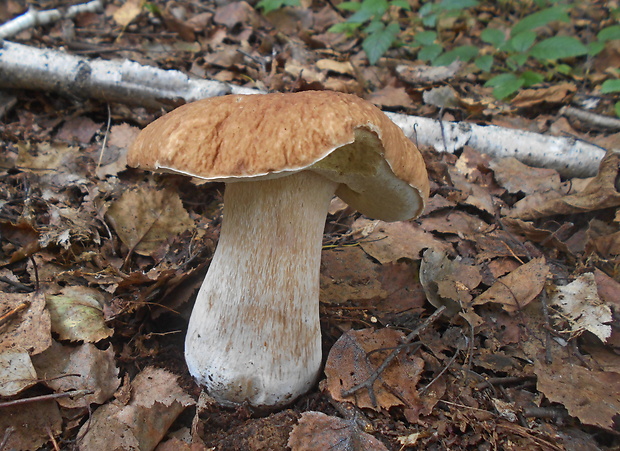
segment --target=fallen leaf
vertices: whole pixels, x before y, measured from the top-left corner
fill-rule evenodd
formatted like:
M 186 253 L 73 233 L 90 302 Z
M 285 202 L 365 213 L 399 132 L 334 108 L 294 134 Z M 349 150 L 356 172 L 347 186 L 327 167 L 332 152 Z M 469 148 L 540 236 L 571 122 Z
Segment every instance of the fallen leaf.
M 176 381 L 177 377 L 166 370 L 148 367 L 136 376 L 131 384 L 132 398 L 126 406 L 117 401 L 113 401 L 98 408 L 94 413 L 90 421 L 85 424 L 80 430 L 79 435 L 82 439 L 78 445 L 79 449 L 85 451 L 104 449 L 143 450 L 152 450 L 161 440 L 180 413 L 188 406 L 194 404 L 193 399 L 183 391 Z
M 558 359 L 548 366 L 544 364 L 539 360 L 535 360 L 534 371 L 538 378 L 537 387 L 549 400 L 562 404 L 566 407 L 570 415 L 578 418 L 583 423 L 600 427 L 612 431 L 614 423 L 613 417 L 620 414 L 620 374 L 613 372 L 605 372 L 587 369 L 580 365 L 562 361 Z
M 405 336 L 402 332 L 392 329 L 383 328 L 378 330 L 368 329 L 347 332 L 340 337 L 329 352 L 325 368 L 327 379 L 327 389 L 334 400 L 350 402 L 361 408 L 371 408 L 377 411 L 395 406 L 413 407 L 421 403 L 416 387 L 424 367 L 424 362 L 421 358 L 407 354 L 407 349 L 403 349 L 374 383 L 372 387 L 376 403 L 365 388 L 347 397 L 343 397 L 342 393 L 358 384 L 366 382 L 396 346 L 402 345 L 402 340 Z
M 51 329 L 51 323 L 49 313 L 45 308 L 46 301 L 42 293 L 35 292 L 26 294 L 10 293 L 2 293 L 0 300 L 0 313 L 4 315 L 12 311 L 18 311 L 3 327 L 3 332 L 0 336 L 0 352 L 8 350 L 25 350 L 31 355 L 39 354 L 49 348 L 52 344 Z
M 59 398 L 58 402 L 61 406 L 69 408 L 86 407 L 93 403 L 101 404 L 109 399 L 120 385 L 120 381 L 115 361 L 115 355 L 112 346 L 108 346 L 107 350 L 101 350 L 89 343 L 83 344 L 76 347 L 64 346 L 55 341 L 52 346 L 43 353 L 33 357 L 33 363 L 39 377 L 45 385 L 59 393 L 63 393 L 75 390 L 89 390 L 94 393 L 74 398 L 69 397 Z
M 114 21 L 119 25 L 123 27 L 127 26 L 141 13 L 143 1 L 141 0 L 127 0 L 123 5 L 114 12 L 113 17 Z
M 142 255 L 153 255 L 169 237 L 179 234 L 195 225 L 185 209 L 176 190 L 170 189 L 157 190 L 151 187 L 140 187 L 134 190 L 128 190 L 115 202 L 108 209 L 107 216 L 122 242 L 132 251 Z
M 499 184 L 511 193 L 515 193 L 522 192 L 526 194 L 531 194 L 537 192 L 545 192 L 549 191 L 560 192 L 561 185 L 561 181 L 558 171 L 551 169 L 529 167 L 513 157 L 491 160 L 490 167 L 494 172 L 494 176 Z
M 34 385 L 38 382 L 36 372 L 32 364 L 30 356 L 26 351 L 14 350 L 6 350 L 0 353 L 0 396 L 9 397 L 17 394 L 25 389 Z
M 114 331 L 105 325 L 103 313 L 104 297 L 103 292 L 90 288 L 77 286 L 75 287 L 65 287 L 60 295 L 48 295 L 47 300 L 47 305 L 50 315 L 53 333 L 58 334 L 59 340 L 82 341 L 95 343 L 112 335 Z
M 511 313 L 521 309 L 535 299 L 542 290 L 549 272 L 549 268 L 544 258 L 536 258 L 502 277 L 488 289 L 473 300 L 473 305 L 482 305 L 490 302 L 493 303 L 501 304 L 504 310 Z
M 612 313 L 610 307 L 602 302 L 598 297 L 596 280 L 593 273 L 583 273 L 572 282 L 564 286 L 558 286 L 549 300 L 549 305 L 556 308 L 554 316 L 561 322 L 568 321 L 568 327 L 571 335 L 577 336 L 587 330 L 595 335 L 603 342 L 611 336 Z
M 567 97 L 570 97 L 578 88 L 572 83 L 560 83 L 545 88 L 527 89 L 520 90 L 511 102 L 512 105 L 519 108 L 529 108 L 542 103 L 551 104 L 567 103 Z
M 346 420 L 319 412 L 307 411 L 302 414 L 301 418 L 289 436 L 288 445 L 293 451 L 314 451 L 323 450 L 346 451 L 350 450 L 361 451 L 388 451 L 384 444 L 371 435 L 360 430 L 354 420 Z
M 36 408 L 30 403 L 7 407 L 2 407 L 0 418 L 0 431 L 2 431 L 2 439 L 6 438 L 6 442 L 3 441 L 3 449 L 10 450 L 39 450 L 44 445 L 50 441 L 50 434 L 56 437 L 61 433 L 63 420 L 57 403 L 53 400 L 46 400 L 36 402 Z

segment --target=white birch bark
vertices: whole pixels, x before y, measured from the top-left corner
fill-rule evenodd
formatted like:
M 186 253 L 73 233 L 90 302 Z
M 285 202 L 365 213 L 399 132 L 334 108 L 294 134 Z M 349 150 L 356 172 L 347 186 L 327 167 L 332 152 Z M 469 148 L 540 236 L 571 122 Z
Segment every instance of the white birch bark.
M 0 89 L 32 89 L 50 91 L 142 106 L 150 108 L 169 110 L 177 105 L 204 98 L 230 94 L 260 94 L 264 91 L 236 86 L 217 81 L 192 78 L 179 71 L 160 69 L 126 60 L 92 60 L 51 49 L 40 49 L 11 42 L 3 41 L 0 50 Z M 493 126 L 481 126 L 466 122 L 454 123 L 394 113 L 386 113 L 405 133 L 412 140 L 422 146 L 431 146 L 440 151 L 457 152 L 467 145 L 480 152 L 499 158 L 512 156 L 531 166 L 553 168 L 566 177 L 586 177 L 595 175 L 606 150 L 576 139 L 539 134 Z

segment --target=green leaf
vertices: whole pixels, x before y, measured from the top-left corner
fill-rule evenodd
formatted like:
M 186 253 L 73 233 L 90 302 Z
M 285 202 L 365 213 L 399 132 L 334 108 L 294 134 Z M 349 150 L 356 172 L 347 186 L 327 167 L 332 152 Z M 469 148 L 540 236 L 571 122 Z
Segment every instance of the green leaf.
M 357 11 L 361 8 L 362 4 L 360 2 L 346 1 L 348 2 L 343 2 L 336 6 L 340 9 L 347 11 Z
M 620 117 L 620 102 L 616 102 L 614 108 L 615 112 L 618 117 Z
M 445 66 L 450 64 L 457 59 L 464 62 L 468 62 L 474 58 L 478 55 L 478 48 L 473 46 L 459 46 L 441 55 L 433 61 L 433 66 Z
M 361 24 L 356 23 L 342 22 L 343 23 L 338 23 L 330 27 L 327 31 L 334 33 L 342 33 L 348 36 L 353 34 L 357 29 L 361 27 Z
M 469 8 L 474 7 L 478 5 L 478 1 L 474 0 L 444 0 L 439 4 L 439 8 L 444 11 L 463 10 Z
M 605 41 L 620 39 L 620 25 L 612 25 L 614 26 L 605 27 L 598 33 L 597 37 L 600 41 L 607 42 Z
M 595 41 L 587 44 L 587 54 L 590 56 L 594 56 L 598 54 L 603 50 L 605 46 L 604 42 L 600 41 Z
M 530 55 L 540 60 L 554 60 L 571 57 L 579 56 L 587 54 L 587 48 L 577 38 L 569 36 L 556 36 L 544 40 L 534 45 L 530 51 Z
M 555 67 L 555 71 L 561 74 L 565 75 L 569 75 L 573 73 L 573 69 L 570 65 L 564 64 L 557 64 Z
M 430 44 L 432 45 L 425 46 L 419 51 L 417 56 L 420 60 L 428 62 L 433 60 L 437 58 L 443 51 L 443 46 L 439 44 Z
M 514 70 L 524 65 L 528 58 L 527 54 L 520 53 L 516 53 L 511 55 L 506 60 L 508 65 Z
M 362 43 L 362 47 L 366 54 L 371 65 L 374 65 L 385 53 L 392 45 L 395 41 L 400 29 L 399 25 L 395 23 L 391 23 L 386 27 L 383 23 L 376 21 L 380 26 L 373 26 L 374 31 L 367 36 Z
M 513 74 L 502 74 L 489 79 L 485 84 L 486 87 L 493 87 L 493 95 L 498 99 L 503 99 L 518 91 L 524 85 L 524 80 Z
M 475 65 L 484 72 L 490 72 L 494 62 L 494 59 L 492 55 L 482 55 L 475 60 Z
M 524 82 L 524 86 L 526 87 L 530 87 L 544 81 L 544 77 L 542 74 L 532 71 L 526 71 L 521 74 L 519 78 L 521 78 Z
M 424 46 L 428 46 L 433 44 L 437 38 L 437 33 L 433 31 L 426 31 L 418 33 L 414 35 L 414 41 Z
M 601 86 L 601 93 L 604 94 L 620 92 L 620 79 L 615 79 L 611 80 L 605 80 Z
M 389 4 L 387 0 L 364 0 L 361 5 L 361 8 L 350 17 L 346 20 L 349 22 L 356 23 L 364 23 L 372 19 L 380 19 L 385 13 L 389 9 Z
M 532 31 L 524 31 L 512 37 L 508 42 L 508 43 L 512 49 L 517 52 L 527 52 L 534 43 L 537 37 L 536 33 Z
M 482 41 L 490 44 L 499 49 L 501 45 L 503 45 L 506 40 L 504 32 L 498 29 L 494 28 L 487 28 L 481 32 L 480 39 L 481 37 Z
M 533 30 L 554 21 L 558 21 L 569 22 L 569 17 L 565 10 L 565 7 L 559 6 L 555 6 L 540 11 L 527 16 L 517 23 L 511 30 L 511 36 L 514 36 L 524 31 Z
M 281 8 L 285 6 L 299 6 L 299 0 L 261 0 L 257 3 L 256 8 L 260 8 L 263 9 L 263 13 L 266 14 L 270 12 Z
M 399 7 L 405 10 L 410 11 L 411 11 L 411 6 L 407 0 L 393 0 L 392 2 L 391 0 L 391 5 L 394 6 Z

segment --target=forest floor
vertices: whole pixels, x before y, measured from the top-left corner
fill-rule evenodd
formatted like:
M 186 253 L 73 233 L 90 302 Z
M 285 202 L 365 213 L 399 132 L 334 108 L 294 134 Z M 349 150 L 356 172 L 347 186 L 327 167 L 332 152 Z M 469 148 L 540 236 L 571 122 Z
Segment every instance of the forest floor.
M 126 167 L 126 150 L 141 128 L 164 113 L 139 106 L 37 91 L 1 91 L 0 109 L 0 450 L 35 449 L 280 450 L 482 449 L 603 450 L 620 447 L 620 152 L 620 131 L 564 115 L 562 107 L 594 105 L 598 117 L 613 116 L 614 97 L 599 94 L 600 84 L 620 62 L 620 40 L 609 41 L 597 56 L 566 61 L 582 70 L 537 84 L 504 101 L 497 100 L 474 65 L 465 63 L 429 81 L 411 75 L 426 70 L 407 46 L 392 49 L 370 66 L 359 37 L 326 31 L 348 14 L 328 2 L 316 1 L 263 15 L 247 3 L 191 0 L 149 3 L 108 1 L 104 9 L 20 32 L 12 41 L 93 58 L 124 59 L 247 87 L 283 92 L 327 89 L 357 94 L 387 111 L 517 129 L 587 141 L 609 150 L 593 178 L 565 178 L 552 169 L 529 167 L 513 158 L 495 160 L 467 146 L 456 155 L 422 148 L 431 181 L 431 197 L 421 218 L 394 224 L 368 219 L 334 199 L 327 218 L 321 268 L 321 320 L 325 366 L 316 387 L 287 407 L 270 412 L 217 406 L 191 379 L 183 358 L 184 335 L 194 299 L 216 245 L 221 220 L 223 184 L 196 184 L 186 178 L 154 175 Z M 491 20 L 507 29 L 525 13 L 512 2 L 482 2 L 443 24 L 443 41 L 486 48 L 479 35 Z M 546 25 L 540 33 L 594 34 L 610 22 L 611 2 L 595 2 L 571 11 L 571 22 Z M 0 23 L 25 12 L 25 2 L 41 10 L 66 6 L 66 2 L 1 0 Z M 367 381 L 395 349 L 398 354 L 372 385 L 345 397 L 342 391 Z M 432 102 L 425 95 L 450 86 L 449 103 Z M 392 12 L 406 31 L 414 12 Z M 442 305 L 444 315 L 432 315 Z

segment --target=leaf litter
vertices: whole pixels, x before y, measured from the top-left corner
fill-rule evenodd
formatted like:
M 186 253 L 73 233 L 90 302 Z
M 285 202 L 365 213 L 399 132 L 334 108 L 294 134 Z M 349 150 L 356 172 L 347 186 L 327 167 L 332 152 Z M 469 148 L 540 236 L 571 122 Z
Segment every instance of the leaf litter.
M 326 367 L 317 388 L 284 411 L 268 414 L 214 406 L 189 377 L 182 358 L 183 334 L 191 303 L 218 238 L 222 186 L 141 174 L 125 168 L 125 151 L 139 129 L 159 115 L 141 108 L 72 101 L 31 93 L 32 100 L 11 106 L 1 129 L 3 144 L 0 174 L 0 318 L 0 442 L 8 449 L 38 449 L 44 446 L 136 449 L 208 447 L 223 449 L 376 449 L 473 448 L 571 449 L 572 443 L 586 443 L 594 449 L 609 449 L 618 444 L 620 397 L 616 389 L 620 372 L 619 285 L 620 224 L 617 153 L 609 152 L 595 178 L 565 180 L 552 170 L 528 167 L 512 159 L 493 161 L 467 147 L 459 156 L 425 151 L 433 188 L 428 208 L 419 220 L 388 224 L 365 218 L 341 206 L 330 209 L 321 272 L 321 307 Z M 357 38 L 326 31 L 343 18 L 328 4 L 283 9 L 261 17 L 248 3 L 172 3 L 154 12 L 134 1 L 108 4 L 103 15 L 88 13 L 75 18 L 80 39 L 97 55 L 111 55 L 169 68 L 188 68 L 197 75 L 265 89 L 334 89 L 363 95 L 384 108 L 430 115 L 448 107 L 446 119 L 473 116 L 482 122 L 515 125 L 535 131 L 555 130 L 617 146 L 618 135 L 590 135 L 587 128 L 547 113 L 575 94 L 575 84 L 522 91 L 509 106 L 498 104 L 486 90 L 470 84 L 461 67 L 438 69 L 413 65 L 396 49 L 387 64 L 366 65 Z M 44 36 L 49 45 L 76 48 L 66 23 L 23 32 L 21 41 Z M 402 341 L 440 307 L 447 309 L 411 341 Z M 513 113 L 518 109 L 540 113 L 534 120 Z M 22 5 L 9 0 L 10 11 L 20 12 Z M 451 89 L 434 89 L 452 80 Z M 348 416 L 338 402 L 355 412 Z M 362 384 L 348 397 L 342 393 Z

